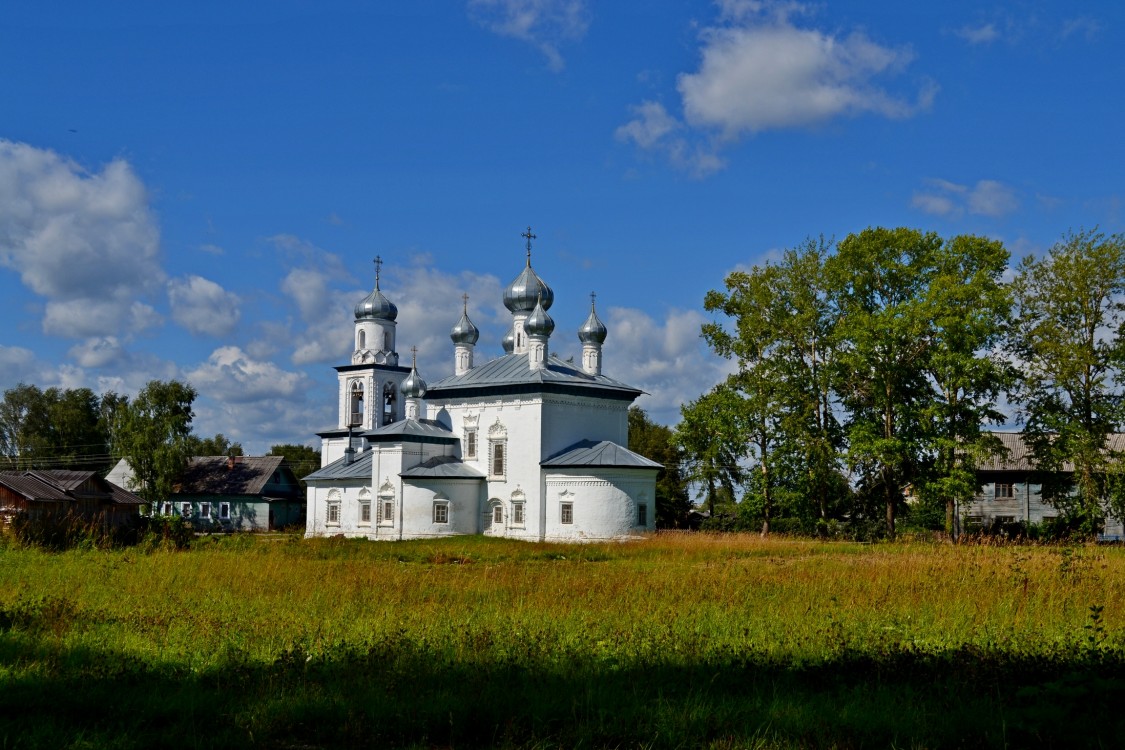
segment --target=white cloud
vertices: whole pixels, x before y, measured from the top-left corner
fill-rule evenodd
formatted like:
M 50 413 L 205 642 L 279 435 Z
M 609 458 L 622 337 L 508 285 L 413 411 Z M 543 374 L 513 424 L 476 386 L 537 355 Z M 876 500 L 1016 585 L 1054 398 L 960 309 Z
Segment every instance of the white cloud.
M 636 402 L 658 421 L 666 423 L 678 422 L 680 405 L 694 399 L 725 378 L 731 363 L 711 353 L 699 333 L 706 318 L 698 311 L 670 309 L 662 322 L 637 309 L 610 307 L 606 323 L 609 333 L 604 349 L 604 370 L 607 375 L 642 389 L 648 393 Z
M 870 113 L 889 118 L 908 118 L 929 107 L 938 88 L 929 82 L 908 94 L 891 92 L 882 82 L 901 73 L 914 57 L 908 48 L 882 46 L 860 31 L 838 34 L 796 25 L 790 17 L 808 12 L 808 7 L 795 3 L 769 3 L 744 0 L 722 0 L 719 23 L 701 30 L 700 66 L 697 72 L 680 74 L 677 85 L 683 111 L 682 122 L 658 103 L 647 101 L 633 108 L 633 119 L 616 129 L 617 138 L 635 143 L 638 147 L 663 152 L 673 164 L 702 176 L 723 166 L 716 149 L 746 136 L 765 131 L 817 125 L 841 117 Z
M 223 346 L 214 350 L 207 361 L 186 374 L 187 380 L 203 394 L 224 403 L 246 403 L 271 398 L 295 398 L 308 383 L 308 378 L 302 373 L 285 371 L 271 362 L 252 359 L 237 346 Z
M 220 256 L 225 253 L 224 249 L 220 246 L 210 243 L 205 243 L 198 248 L 203 252 L 212 255 Z
M 232 332 L 240 319 L 240 300 L 237 295 L 226 290 L 217 283 L 196 275 L 189 276 L 168 281 L 168 295 L 173 319 L 191 333 L 222 337 Z
M 499 35 L 517 39 L 532 45 L 544 55 L 551 70 L 560 72 L 565 66 L 565 62 L 558 48 L 565 42 L 580 39 L 587 31 L 589 13 L 583 0 L 469 0 L 468 6 L 472 17 L 484 27 Z
M 963 185 L 940 179 L 931 179 L 926 182 L 930 187 L 925 191 L 915 191 L 910 205 L 926 213 L 950 219 L 958 219 L 966 213 L 970 214 L 1000 218 L 1017 210 L 1021 205 L 1014 189 L 1006 184 L 993 180 L 980 180 L 973 186 Z
M 1085 16 L 1081 16 L 1064 21 L 1059 32 L 1062 39 L 1067 39 L 1073 36 L 1080 36 L 1088 41 L 1094 39 L 1102 30 L 1102 24 L 1095 19 Z
M 47 333 L 73 337 L 120 334 L 160 322 L 151 309 L 136 299 L 157 289 L 165 276 L 159 262 L 159 230 L 149 208 L 147 191 L 128 163 L 119 158 L 93 173 L 54 152 L 0 139 L 0 264 L 19 273 L 24 285 L 47 300 L 43 329 Z
M 68 354 L 80 366 L 84 368 L 101 368 L 111 364 L 118 365 L 124 364 L 128 357 L 117 337 L 111 336 L 90 338 L 70 348 Z
M 958 37 L 973 45 L 987 44 L 999 38 L 999 32 L 994 23 L 985 23 L 976 26 L 968 25 L 962 27 L 954 32 Z
M 0 391 L 13 387 L 22 382 L 31 383 L 37 383 L 41 382 L 42 367 L 31 350 L 20 347 L 11 347 L 0 344 Z

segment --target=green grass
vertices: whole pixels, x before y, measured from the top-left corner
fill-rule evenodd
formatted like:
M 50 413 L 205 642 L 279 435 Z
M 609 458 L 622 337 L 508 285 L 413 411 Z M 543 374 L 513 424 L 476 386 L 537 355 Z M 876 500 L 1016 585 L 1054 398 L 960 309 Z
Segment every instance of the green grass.
M 392 543 L 241 536 L 199 540 L 190 552 L 95 551 L 48 553 L 32 549 L 0 548 L 0 748 L 17 747 L 564 747 L 1111 747 L 1125 732 L 1125 549 L 1098 547 L 959 547 L 925 544 L 867 545 L 758 539 L 754 536 L 662 535 L 644 542 L 606 545 L 540 545 L 481 538 Z

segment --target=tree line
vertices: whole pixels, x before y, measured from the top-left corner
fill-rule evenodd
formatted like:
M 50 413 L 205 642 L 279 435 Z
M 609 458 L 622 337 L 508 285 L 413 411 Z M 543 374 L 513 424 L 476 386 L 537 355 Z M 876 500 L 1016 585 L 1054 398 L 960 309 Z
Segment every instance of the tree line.
M 132 399 L 110 391 L 99 396 L 87 388 L 41 388 L 22 383 L 5 391 L 0 406 L 0 471 L 43 469 L 91 470 L 103 475 L 120 459 L 128 459 L 136 477 L 138 494 L 151 503 L 169 497 L 192 456 L 244 456 L 243 446 L 219 433 L 211 437 L 197 436 L 192 429 L 196 391 L 192 386 L 175 380 L 152 380 Z M 272 445 L 270 455 L 284 455 L 299 478 L 320 467 L 320 453 L 304 445 Z
M 948 238 L 908 228 L 868 228 L 837 243 L 817 237 L 784 252 L 778 260 L 727 275 L 724 290 L 707 293 L 704 306 L 717 317 L 701 331 L 712 350 L 738 364 L 735 373 L 684 407 L 674 438 L 685 463 L 685 478 L 702 486 L 711 511 L 742 492 L 739 514 L 756 520 L 765 535 L 777 517 L 797 518 L 823 531 L 832 518 L 879 523 L 892 539 L 907 491 L 952 531 L 954 508 L 971 502 L 978 489 L 976 467 L 1002 449 L 986 427 L 1005 423 L 1004 399 L 1023 427 L 1024 438 L 1043 473 L 1044 497 L 1072 516 L 1094 522 L 1107 511 L 1125 511 L 1122 461 L 1106 440 L 1125 423 L 1122 387 L 1125 364 L 1125 237 L 1091 230 L 1067 234 L 1041 258 L 1028 257 L 1011 269 L 1009 251 L 997 240 L 965 234 Z

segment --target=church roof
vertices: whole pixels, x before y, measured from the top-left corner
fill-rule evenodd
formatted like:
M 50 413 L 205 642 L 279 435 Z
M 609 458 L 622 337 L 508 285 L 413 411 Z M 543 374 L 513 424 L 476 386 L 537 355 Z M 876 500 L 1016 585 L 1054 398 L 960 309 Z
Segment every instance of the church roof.
M 367 450 L 356 455 L 350 464 L 345 462 L 345 457 L 340 458 L 333 462 L 304 477 L 305 482 L 320 480 L 339 479 L 365 479 L 370 481 L 372 474 L 372 467 L 373 451 Z
M 458 458 L 451 456 L 437 456 L 415 466 L 400 473 L 401 477 L 407 478 L 416 477 L 484 480 L 484 475 L 474 468 L 464 463 Z
M 437 420 L 407 418 L 363 433 L 363 437 L 372 442 L 399 442 L 432 443 L 453 443 L 458 442 L 457 436 Z
M 662 465 L 610 441 L 583 440 L 551 456 L 540 464 L 545 467 L 606 467 L 660 469 Z
M 565 361 L 554 355 L 550 356 L 545 367 L 533 370 L 529 367 L 527 355 L 511 353 L 474 367 L 463 374 L 447 377 L 430 385 L 427 396 L 432 401 L 464 393 L 486 395 L 490 390 L 505 393 L 551 391 L 582 393 L 600 392 L 608 397 L 632 400 L 644 392 L 603 375 L 588 375 L 572 362 Z

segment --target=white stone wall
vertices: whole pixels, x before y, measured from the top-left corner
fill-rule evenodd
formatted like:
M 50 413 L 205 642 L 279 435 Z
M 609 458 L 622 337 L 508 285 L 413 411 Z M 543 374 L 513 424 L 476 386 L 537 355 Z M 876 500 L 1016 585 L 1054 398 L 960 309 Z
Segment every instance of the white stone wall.
M 655 530 L 655 471 L 638 469 L 577 470 L 571 471 L 553 469 L 544 477 L 544 539 L 550 541 L 580 541 L 617 538 Z M 573 522 L 568 524 L 562 523 L 561 507 L 565 501 L 573 504 Z M 646 525 L 637 525 L 639 504 L 646 504 Z
M 425 538 L 479 533 L 479 512 L 482 483 L 478 481 L 418 478 L 403 484 L 403 538 Z M 448 523 L 434 523 L 434 501 L 446 502 L 448 507 Z
M 542 406 L 543 435 L 541 461 L 584 439 L 598 441 L 607 440 L 627 448 L 628 436 L 628 403 L 623 401 L 611 401 L 573 396 L 547 395 Z

